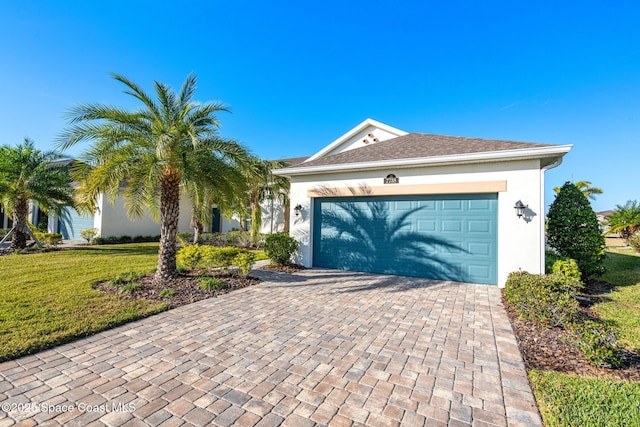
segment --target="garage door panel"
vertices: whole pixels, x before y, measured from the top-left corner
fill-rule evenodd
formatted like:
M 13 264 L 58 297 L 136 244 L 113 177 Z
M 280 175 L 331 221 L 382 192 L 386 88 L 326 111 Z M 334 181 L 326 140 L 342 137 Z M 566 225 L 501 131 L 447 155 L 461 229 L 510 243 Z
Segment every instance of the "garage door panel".
M 313 257 L 314 266 L 444 279 L 485 283 L 496 283 L 497 201 L 497 194 L 477 195 L 357 197 L 347 198 L 320 198 L 314 200 Z

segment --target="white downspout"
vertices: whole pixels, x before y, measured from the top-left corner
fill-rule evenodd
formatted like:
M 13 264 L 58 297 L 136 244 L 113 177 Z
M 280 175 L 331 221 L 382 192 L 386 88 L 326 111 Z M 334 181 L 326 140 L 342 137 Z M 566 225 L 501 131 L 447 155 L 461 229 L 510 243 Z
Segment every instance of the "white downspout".
M 541 182 L 540 205 L 542 209 L 544 215 L 540 227 L 540 233 L 542 245 L 541 246 L 541 256 L 540 260 L 541 264 L 540 268 L 541 274 L 544 274 L 546 265 L 545 263 L 546 251 L 546 235 L 545 231 L 546 217 L 545 211 L 546 207 L 544 203 L 545 185 L 545 172 L 554 168 L 558 167 L 562 162 L 564 158 L 560 157 L 545 167 L 541 168 Z

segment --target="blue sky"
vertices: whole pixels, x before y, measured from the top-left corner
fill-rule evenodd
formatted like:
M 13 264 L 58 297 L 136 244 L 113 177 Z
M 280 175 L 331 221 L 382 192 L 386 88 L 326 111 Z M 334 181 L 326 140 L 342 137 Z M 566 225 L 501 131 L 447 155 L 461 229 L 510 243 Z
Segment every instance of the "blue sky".
M 110 71 L 123 74 L 150 90 L 154 79 L 178 88 L 191 71 L 200 77 L 196 99 L 224 101 L 233 113 L 221 114 L 222 134 L 239 140 L 261 157 L 276 158 L 311 155 L 368 117 L 407 131 L 573 145 L 562 166 L 547 173 L 547 204 L 553 200 L 552 188 L 570 180 L 588 180 L 605 191 L 592 204 L 596 211 L 609 209 L 630 199 L 639 199 L 640 168 L 634 163 L 640 135 L 640 2 L 627 1 L 605 2 L 423 1 L 336 1 L 308 2 L 243 0 L 188 2 L 139 1 L 0 2 L 0 143 L 14 145 L 27 136 L 35 140 L 38 147 L 47 150 L 66 124 L 63 114 L 73 106 L 88 101 L 135 107 L 120 85 L 109 77 Z M 77 156 L 82 146 L 68 152 Z

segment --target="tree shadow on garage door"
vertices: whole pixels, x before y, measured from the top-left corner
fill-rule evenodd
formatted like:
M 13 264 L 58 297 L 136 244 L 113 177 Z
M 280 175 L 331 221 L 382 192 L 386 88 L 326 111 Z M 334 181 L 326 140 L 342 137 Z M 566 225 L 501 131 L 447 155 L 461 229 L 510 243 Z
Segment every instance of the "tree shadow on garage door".
M 317 266 L 359 271 L 445 280 L 465 281 L 465 275 L 459 264 L 446 259 L 456 258 L 452 254 L 464 254 L 467 250 L 431 233 L 411 231 L 411 217 L 426 207 L 416 207 L 395 215 L 390 214 L 387 202 L 373 199 L 364 199 L 359 203 L 335 201 L 333 208 L 322 211 L 321 238 L 314 254 L 314 262 Z

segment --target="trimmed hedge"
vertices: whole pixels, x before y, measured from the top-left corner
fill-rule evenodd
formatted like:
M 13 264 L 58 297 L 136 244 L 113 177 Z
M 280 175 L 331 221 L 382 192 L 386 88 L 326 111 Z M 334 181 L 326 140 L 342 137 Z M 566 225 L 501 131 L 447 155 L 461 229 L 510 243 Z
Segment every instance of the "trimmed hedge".
M 623 365 L 620 348 L 617 344 L 615 336 L 604 322 L 588 318 L 578 310 L 579 304 L 575 298 L 578 290 L 582 284 L 576 277 L 579 273 L 575 267 L 573 260 L 559 260 L 555 263 L 560 273 L 549 275 L 538 275 L 525 272 L 515 272 L 510 274 L 504 289 L 504 297 L 507 302 L 516 312 L 519 317 L 539 324 L 548 328 L 560 327 L 569 331 L 573 339 L 573 344 L 581 350 L 587 359 L 596 365 L 616 368 Z
M 578 303 L 574 297 L 577 290 L 581 285 L 580 281 L 561 275 L 539 275 L 526 272 L 513 272 L 508 277 L 504 291 L 504 296 L 510 306 L 514 308 L 520 317 L 538 323 L 547 327 L 564 327 L 575 320 L 578 316 Z
M 217 268 L 221 268 L 228 272 L 231 266 L 237 267 L 241 274 L 246 276 L 251 270 L 255 262 L 255 253 L 243 248 L 233 247 L 226 247 L 220 248 L 212 246 L 195 244 L 182 247 L 177 251 L 177 261 L 179 266 L 187 269 L 204 268 L 208 269 Z

